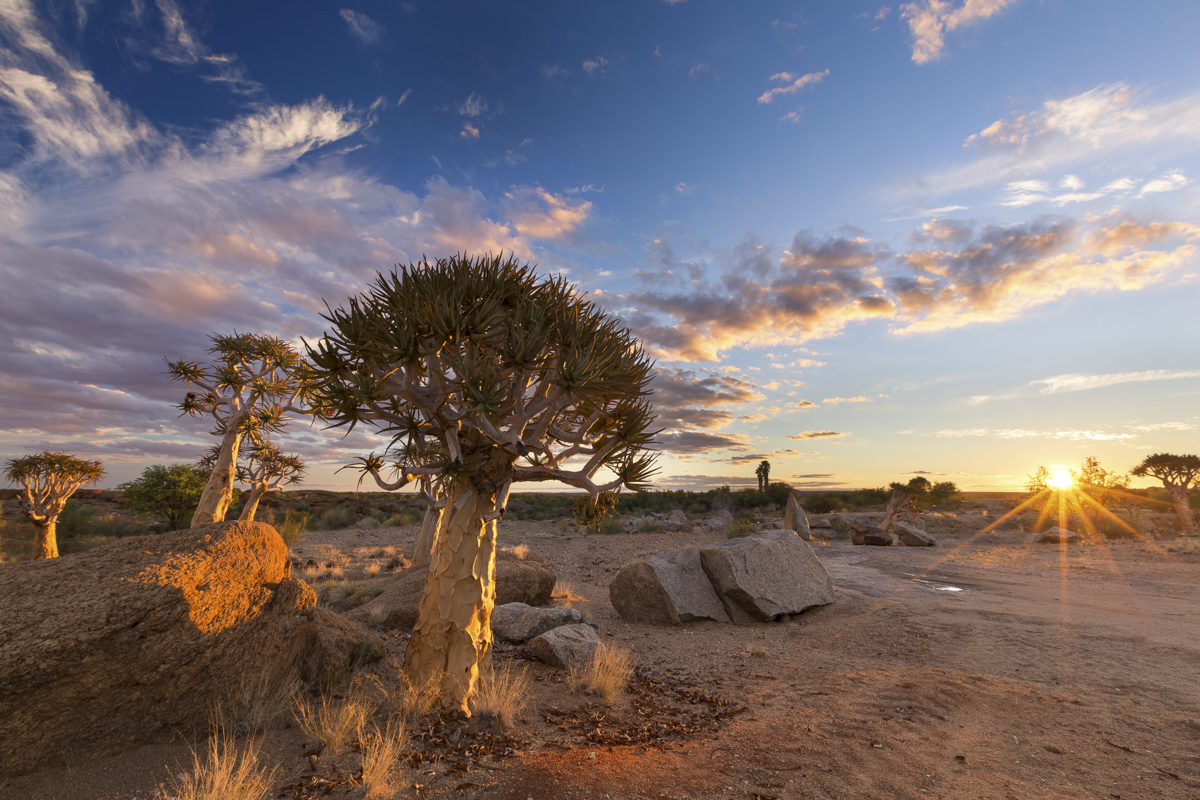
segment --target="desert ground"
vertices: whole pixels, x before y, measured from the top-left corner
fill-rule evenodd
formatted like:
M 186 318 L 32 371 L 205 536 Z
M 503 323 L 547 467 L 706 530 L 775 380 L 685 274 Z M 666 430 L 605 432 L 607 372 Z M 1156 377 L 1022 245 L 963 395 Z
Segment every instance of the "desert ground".
M 481 731 L 461 721 L 410 727 L 408 737 L 425 755 L 407 758 L 388 797 L 523 799 L 553 798 L 947 798 L 1198 798 L 1200 789 L 1200 549 L 1187 537 L 1050 546 L 1014 526 L 980 536 L 991 517 L 975 510 L 930 520 L 937 548 L 857 547 L 840 540 L 812 542 L 835 582 L 837 602 L 770 624 L 695 623 L 672 627 L 625 623 L 609 603 L 607 586 L 624 563 L 675 548 L 723 539 L 722 533 L 591 534 L 567 522 L 501 522 L 501 545 L 527 544 L 559 576 L 558 601 L 580 607 L 602 630 L 602 639 L 630 650 L 638 667 L 626 691 L 611 703 L 571 691 L 562 673 L 532 659 L 525 646 L 497 644 L 496 663 L 532 676 L 530 703 L 508 730 Z M 86 763 L 60 764 L 0 784 L 0 797 L 16 800 L 146 800 L 160 796 L 158 787 L 191 767 L 191 746 L 183 741 Z M 262 759 L 278 765 L 271 798 L 364 797 L 353 778 L 358 757 L 353 749 L 309 760 L 310 745 L 285 713 L 262 739 Z M 291 552 L 296 560 L 333 564 L 365 594 L 387 574 L 370 575 L 367 568 L 389 552 L 410 552 L 418 531 L 411 527 L 313 532 Z M 385 630 L 389 654 L 401 658 L 408 631 Z M 341 603 L 327 583 L 325 596 L 336 611 Z

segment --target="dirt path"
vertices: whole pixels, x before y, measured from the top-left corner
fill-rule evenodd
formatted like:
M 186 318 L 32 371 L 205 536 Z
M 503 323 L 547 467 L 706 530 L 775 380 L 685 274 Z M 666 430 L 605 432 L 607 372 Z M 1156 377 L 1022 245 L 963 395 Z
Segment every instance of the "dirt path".
M 838 602 L 776 624 L 723 625 L 711 622 L 671 628 L 623 623 L 607 601 L 607 586 L 623 562 L 716 537 L 712 535 L 650 534 L 586 536 L 558 523 L 509 523 L 502 534 L 506 544 L 526 542 L 587 605 L 607 638 L 630 649 L 653 687 L 688 686 L 746 708 L 711 729 L 664 743 L 611 746 L 562 737 L 546 713 L 584 702 L 566 691 L 553 670 L 523 661 L 519 647 L 500 656 L 540 677 L 521 735 L 533 744 L 484 772 L 454 777 L 407 772 L 397 797 L 526 799 L 530 798 L 973 798 L 1200 798 L 1200 730 L 1185 724 L 1200 717 L 1200 552 L 1173 552 L 1154 542 L 1063 548 L 1032 544 L 1028 535 L 942 536 L 937 548 L 861 548 L 841 541 L 815 545 L 837 584 Z M 0 788 L 0 797 L 125 800 L 150 797 L 166 761 L 187 751 L 180 748 L 147 748 L 140 759 L 130 756 L 25 777 Z M 410 529 L 313 534 L 304 549 L 354 553 L 388 544 L 409 547 L 416 532 Z M 267 750 L 295 763 L 296 731 L 279 731 Z M 636 716 L 626 701 L 611 712 L 612 721 Z

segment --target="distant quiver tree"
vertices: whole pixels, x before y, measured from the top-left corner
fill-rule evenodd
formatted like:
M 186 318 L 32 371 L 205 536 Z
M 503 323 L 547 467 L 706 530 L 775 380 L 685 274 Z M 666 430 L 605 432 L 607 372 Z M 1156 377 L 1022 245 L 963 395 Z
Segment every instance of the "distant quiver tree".
M 906 484 L 892 482 L 889 486 L 891 492 L 884 519 L 880 526 L 881 530 L 888 531 L 896 521 L 914 521 L 919 513 L 921 501 L 931 488 L 931 482 L 922 476 L 916 476 Z
M 424 481 L 428 499 L 444 497 L 417 623 L 407 648 L 404 671 L 414 685 L 440 685 L 445 705 L 469 715 L 469 700 L 481 682 L 490 683 L 497 520 L 502 516 L 514 481 L 557 481 L 589 493 L 572 511 L 581 524 L 598 525 L 622 488 L 643 490 L 654 471 L 653 456 L 642 449 L 653 440 L 653 416 L 647 396 L 652 364 L 631 334 L 560 278 L 539 278 L 532 267 L 510 258 L 456 256 L 431 263 L 424 260 L 379 277 L 367 292 L 325 315 L 332 327 L 307 353 L 319 376 L 313 399 L 322 418 L 351 429 L 363 421 L 394 437 L 386 454 L 363 458 L 357 467 L 387 491 Z
M 1194 528 L 1191 510 L 1189 504 L 1189 494 L 1200 475 L 1200 458 L 1195 455 L 1178 455 L 1166 453 L 1161 453 L 1148 456 L 1130 471 L 1130 475 L 1137 477 L 1153 477 L 1161 481 L 1172 501 L 1175 508 L 1178 529 L 1182 532 L 1190 531 Z
M 213 362 L 207 365 L 185 360 L 166 361 L 172 382 L 182 382 L 199 390 L 190 392 L 178 407 L 182 413 L 198 418 L 212 416 L 217 424 L 212 434 L 221 438 L 211 472 L 191 521 L 192 527 L 223 521 L 232 499 L 240 448 L 244 438 L 255 444 L 264 444 L 268 435 L 283 428 L 288 414 L 306 415 L 305 405 L 311 385 L 311 371 L 293 347 L 277 337 L 237 332 L 228 335 L 216 334 L 211 335 Z
M 34 559 L 56 558 L 59 554 L 56 533 L 58 518 L 70 497 L 82 486 L 99 481 L 105 474 L 101 462 L 81 459 L 68 454 L 46 451 L 7 461 L 5 472 L 6 480 L 22 486 L 18 499 L 20 506 L 35 528 Z
M 249 485 L 249 493 L 239 517 L 241 521 L 253 521 L 261 498 L 268 492 L 278 490 L 284 486 L 302 483 L 307 468 L 299 456 L 282 453 L 274 443 L 267 442 L 250 448 L 246 458 L 237 468 L 237 481 Z

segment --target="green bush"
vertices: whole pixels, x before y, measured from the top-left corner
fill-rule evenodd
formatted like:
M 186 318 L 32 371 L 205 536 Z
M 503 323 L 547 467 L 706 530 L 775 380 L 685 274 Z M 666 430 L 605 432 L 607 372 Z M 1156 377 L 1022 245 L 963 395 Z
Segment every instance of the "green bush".
M 826 494 L 815 494 L 805 496 L 800 499 L 800 505 L 807 512 L 817 514 L 822 514 L 829 513 L 840 510 L 845 507 L 845 504 L 840 498 Z
M 313 521 L 310 527 L 315 530 L 337 530 L 353 526 L 358 520 L 357 514 L 352 506 L 345 504 L 340 504 L 326 509 L 322 514 Z
M 400 527 L 420 524 L 423 520 L 423 513 L 419 513 L 411 509 L 404 509 L 399 512 L 388 517 L 384 524 L 390 527 Z
M 66 503 L 64 509 L 58 516 L 57 535 L 60 539 L 70 539 L 85 535 L 95 515 L 94 509 L 84 505 L 73 499 L 69 499 Z
M 659 520 L 652 518 L 648 518 L 643 521 L 639 527 L 639 530 L 644 533 L 655 532 L 662 530 L 663 526 Z
M 137 514 L 152 518 L 166 518 L 170 531 L 184 527 L 197 506 L 208 476 L 200 467 L 190 464 L 154 465 L 146 468 L 138 479 L 119 486 L 123 498 Z

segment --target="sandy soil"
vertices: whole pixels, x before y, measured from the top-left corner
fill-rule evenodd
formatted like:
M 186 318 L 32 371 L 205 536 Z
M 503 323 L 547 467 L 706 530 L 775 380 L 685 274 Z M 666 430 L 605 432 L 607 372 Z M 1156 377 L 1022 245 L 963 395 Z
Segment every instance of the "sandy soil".
M 718 537 L 714 534 L 585 535 L 567 523 L 512 522 L 502 525 L 503 544 L 525 543 L 543 557 L 603 630 L 605 638 L 632 650 L 640 669 L 630 692 L 611 706 L 568 691 L 560 673 L 529 660 L 523 647 L 499 646 L 497 661 L 529 672 L 535 679 L 532 703 L 512 735 L 510 756 L 471 761 L 448 755 L 403 770 L 393 797 L 464 798 L 763 798 L 1199 798 L 1200 783 L 1200 549 L 1186 539 L 1061 547 L 1034 544 L 1032 534 L 940 534 L 938 548 L 863 548 L 839 541 L 815 544 L 837 587 L 837 603 L 773 624 L 699 624 L 670 628 L 623 623 L 608 602 L 607 586 L 623 562 Z M 154 797 L 156 784 L 185 769 L 190 752 L 182 745 L 149 748 L 96 762 L 60 767 L 0 784 L 0 797 L 34 800 L 128 800 Z M 343 574 L 368 590 L 375 579 L 362 573 L 384 546 L 411 549 L 415 528 L 313 533 L 295 555 L 342 561 Z M 299 730 L 283 722 L 264 741 L 264 756 L 280 765 L 274 797 L 362 797 L 363 790 L 343 782 L 327 796 L 295 789 L 312 778 Z M 356 755 L 322 756 L 320 776 L 353 773 Z M 983 517 L 942 525 L 942 529 L 975 529 L 992 520 Z M 402 654 L 406 633 L 392 630 L 388 645 Z

